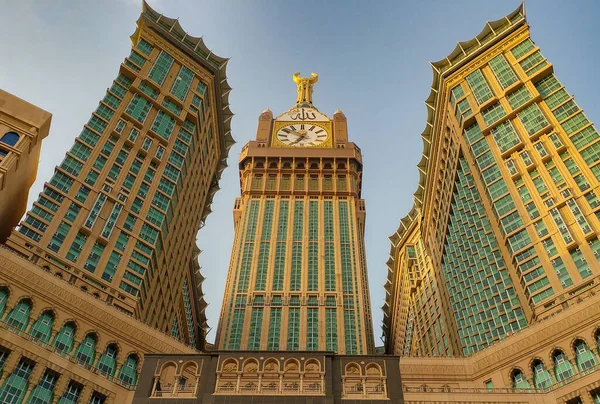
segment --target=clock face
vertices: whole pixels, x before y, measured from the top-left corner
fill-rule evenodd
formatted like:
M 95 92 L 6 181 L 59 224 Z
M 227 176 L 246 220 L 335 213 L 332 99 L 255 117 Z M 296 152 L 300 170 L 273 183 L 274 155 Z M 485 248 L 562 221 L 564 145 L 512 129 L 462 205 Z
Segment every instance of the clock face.
M 321 127 L 310 123 L 299 123 L 297 124 L 291 124 L 283 127 L 278 131 L 276 135 L 279 141 L 288 146 L 295 147 L 308 147 L 317 146 L 323 143 L 327 138 L 327 131 Z

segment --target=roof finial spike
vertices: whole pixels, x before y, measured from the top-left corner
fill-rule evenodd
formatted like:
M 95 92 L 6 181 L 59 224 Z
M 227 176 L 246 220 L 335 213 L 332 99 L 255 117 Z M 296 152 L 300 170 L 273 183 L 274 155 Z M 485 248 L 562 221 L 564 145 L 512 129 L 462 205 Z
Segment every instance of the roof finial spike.
M 296 82 L 298 95 L 297 96 L 297 106 L 313 107 L 312 98 L 313 88 L 314 84 L 318 81 L 318 74 L 311 72 L 311 78 L 304 78 L 300 77 L 300 72 L 293 73 L 293 81 Z

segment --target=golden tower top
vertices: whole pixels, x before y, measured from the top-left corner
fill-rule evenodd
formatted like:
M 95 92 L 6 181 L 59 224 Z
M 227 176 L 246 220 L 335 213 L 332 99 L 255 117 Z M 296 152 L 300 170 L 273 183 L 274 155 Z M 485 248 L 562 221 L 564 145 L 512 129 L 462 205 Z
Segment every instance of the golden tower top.
M 311 73 L 312 78 L 304 78 L 300 77 L 300 72 L 298 72 L 293 75 L 293 79 L 297 86 L 297 90 L 298 94 L 297 99 L 297 106 L 304 107 L 313 107 L 312 102 L 313 85 L 318 81 L 318 76 L 315 72 Z

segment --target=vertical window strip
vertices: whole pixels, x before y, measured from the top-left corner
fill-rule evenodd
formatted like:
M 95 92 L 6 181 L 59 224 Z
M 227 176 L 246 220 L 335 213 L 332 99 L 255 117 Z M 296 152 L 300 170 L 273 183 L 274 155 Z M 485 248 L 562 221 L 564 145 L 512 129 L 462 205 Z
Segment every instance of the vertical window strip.
M 297 351 L 299 348 L 300 317 L 300 307 L 289 307 L 288 324 L 287 349 L 289 351 Z
M 318 283 L 319 277 L 319 273 L 318 269 L 319 265 L 319 202 L 315 201 L 309 201 L 309 212 L 308 235 L 309 242 L 308 255 L 308 269 L 307 274 L 308 282 L 307 289 L 310 291 L 316 291 L 319 287 Z

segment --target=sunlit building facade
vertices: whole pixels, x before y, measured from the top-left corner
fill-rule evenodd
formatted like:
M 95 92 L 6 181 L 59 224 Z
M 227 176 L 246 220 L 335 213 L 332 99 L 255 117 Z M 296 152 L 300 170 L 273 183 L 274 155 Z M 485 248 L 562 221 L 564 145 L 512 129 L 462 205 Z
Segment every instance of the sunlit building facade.
M 530 401 L 542 398 L 548 402 L 599 402 L 597 373 L 599 347 L 597 342 L 600 311 L 596 308 L 600 270 L 600 135 L 554 73 L 554 68 L 531 39 L 522 6 L 503 19 L 488 23 L 475 39 L 460 43 L 448 57 L 433 64 L 434 77 L 431 94 L 427 100 L 428 122 L 422 136 L 424 143 L 423 158 L 419 164 L 420 178 L 413 208 L 392 237 L 383 324 L 387 352 L 410 357 L 401 360 L 401 371 L 407 392 L 434 390 L 439 394 L 467 387 L 498 393 L 502 387 L 507 401 L 515 388 L 523 390 Z M 427 358 L 434 371 L 424 371 L 416 357 L 446 356 L 450 359 Z M 485 362 L 488 368 L 476 366 Z
M 197 232 L 204 224 L 233 140 L 230 129 L 229 88 L 225 71 L 227 60 L 212 53 L 201 39 L 186 34 L 176 20 L 160 15 L 145 3 L 132 38 L 132 49 L 95 111 L 17 229 L 13 231 L 0 252 L 0 402 L 59 402 L 121 403 L 130 402 L 145 353 L 189 354 L 204 348 L 206 324 L 196 241 Z M 22 138 L 7 148 L 0 143 L 0 164 L 13 161 L 27 141 L 36 164 L 42 136 L 47 133 L 50 115 L 39 115 L 28 127 L 8 126 Z
M 367 354 L 373 352 L 373 336 L 364 247 L 365 204 L 361 197 L 362 159 L 360 149 L 348 140 L 346 116 L 337 110 L 331 120 L 312 105 L 312 87 L 318 78 L 302 79 L 295 75 L 298 91 L 297 105 L 275 118 L 269 109 L 260 116 L 256 139 L 243 147 L 239 162 L 241 197 L 235 202 L 234 213 L 235 237 L 217 337 L 217 344 L 220 350 L 253 350 L 328 351 L 343 354 Z

